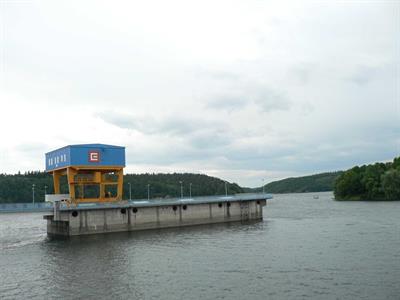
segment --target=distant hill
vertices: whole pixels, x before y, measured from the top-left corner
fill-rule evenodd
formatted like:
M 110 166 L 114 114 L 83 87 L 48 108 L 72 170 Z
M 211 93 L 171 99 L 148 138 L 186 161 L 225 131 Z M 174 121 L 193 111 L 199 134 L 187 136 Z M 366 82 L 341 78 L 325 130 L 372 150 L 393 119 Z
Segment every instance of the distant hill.
M 200 174 L 182 173 L 175 173 L 171 174 L 128 174 L 124 175 L 123 199 L 129 199 L 129 182 L 131 186 L 132 199 L 147 198 L 147 184 L 150 184 L 150 190 L 151 198 L 178 197 L 180 196 L 180 181 L 183 181 L 183 191 L 185 196 L 189 196 L 189 187 L 192 182 L 192 196 L 197 196 L 225 194 L 225 181 L 218 178 Z M 32 202 L 32 184 L 35 184 L 35 202 L 44 202 L 45 186 L 48 194 L 54 193 L 53 187 L 52 176 L 44 172 L 33 171 L 22 174 L 16 174 L 12 175 L 6 174 L 0 174 L 0 203 Z M 228 183 L 227 185 L 229 194 L 241 193 L 243 190 L 237 183 Z M 62 178 L 61 183 L 61 193 L 67 193 L 68 189 L 67 187 L 66 178 Z
M 331 172 L 323 173 L 307 176 L 291 178 L 287 178 L 282 180 L 272 182 L 265 185 L 265 191 L 269 193 L 294 193 L 311 192 L 315 192 L 332 191 L 334 187 L 334 183 L 336 179 L 344 172 L 339 171 L 337 172 Z M 261 190 L 259 188 L 255 190 Z
M 147 198 L 147 184 L 150 184 L 150 190 L 151 198 L 180 197 L 180 185 L 179 181 L 183 181 L 184 195 L 189 195 L 189 186 L 192 182 L 192 196 L 216 195 L 225 193 L 225 182 L 218 178 L 200 174 L 184 173 L 160 174 L 125 174 L 124 178 L 123 199 L 129 199 L 129 187 L 128 183 L 131 183 L 132 199 Z M 40 202 L 44 201 L 44 189 L 47 185 L 47 193 L 53 193 L 53 189 L 52 176 L 44 172 L 35 171 L 22 174 L 9 175 L 7 174 L 0 174 L 0 203 L 32 202 L 32 184 L 35 184 L 35 201 Z M 345 172 L 338 171 L 293 178 L 289 178 L 269 183 L 265 186 L 265 191 L 269 193 L 289 193 L 312 192 L 333 191 L 335 180 Z M 228 193 L 232 194 L 246 192 L 260 192 L 263 188 L 251 188 L 241 187 L 235 183 L 228 183 Z M 65 178 L 61 182 L 61 193 L 67 193 L 68 192 Z

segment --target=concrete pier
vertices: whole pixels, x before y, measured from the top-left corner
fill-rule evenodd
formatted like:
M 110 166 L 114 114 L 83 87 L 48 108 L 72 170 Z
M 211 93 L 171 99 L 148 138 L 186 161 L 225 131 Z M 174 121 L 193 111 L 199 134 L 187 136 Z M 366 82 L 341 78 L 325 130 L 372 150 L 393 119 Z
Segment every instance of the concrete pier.
M 63 205 L 56 209 L 53 214 L 43 216 L 47 221 L 47 233 L 51 236 L 68 236 L 114 232 L 142 230 L 216 223 L 258 220 L 263 219 L 263 207 L 268 199 L 273 198 L 268 194 L 240 194 L 232 196 L 214 196 L 206 197 L 165 199 L 148 201 L 144 200 L 121 202 L 117 204 L 101 204 L 97 203 L 81 205 L 74 207 L 67 207 Z

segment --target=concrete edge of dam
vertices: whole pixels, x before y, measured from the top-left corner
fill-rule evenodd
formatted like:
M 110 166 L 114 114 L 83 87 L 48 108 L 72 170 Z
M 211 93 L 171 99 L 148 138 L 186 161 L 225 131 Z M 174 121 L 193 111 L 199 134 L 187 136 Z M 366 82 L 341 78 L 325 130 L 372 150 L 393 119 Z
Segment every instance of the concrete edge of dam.
M 108 204 L 82 205 L 66 207 L 62 207 L 43 217 L 47 220 L 47 233 L 51 236 L 69 236 L 106 233 L 111 232 L 131 231 L 166 228 L 241 221 L 263 220 L 263 207 L 272 196 L 268 194 L 239 194 L 231 196 L 216 196 L 189 198 L 178 198 L 158 200 L 145 200 L 125 201 L 120 203 Z

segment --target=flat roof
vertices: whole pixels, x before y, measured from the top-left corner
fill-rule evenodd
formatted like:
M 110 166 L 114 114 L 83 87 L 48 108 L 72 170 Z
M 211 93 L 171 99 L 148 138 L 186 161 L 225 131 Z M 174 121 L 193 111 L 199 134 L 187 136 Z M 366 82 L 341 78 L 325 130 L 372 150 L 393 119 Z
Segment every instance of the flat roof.
M 124 146 L 120 146 L 107 144 L 96 143 L 92 143 L 90 144 L 73 144 L 64 146 L 50 151 L 45 153 L 45 154 L 49 154 L 56 151 L 67 148 L 79 148 L 83 147 L 90 148 L 125 148 Z

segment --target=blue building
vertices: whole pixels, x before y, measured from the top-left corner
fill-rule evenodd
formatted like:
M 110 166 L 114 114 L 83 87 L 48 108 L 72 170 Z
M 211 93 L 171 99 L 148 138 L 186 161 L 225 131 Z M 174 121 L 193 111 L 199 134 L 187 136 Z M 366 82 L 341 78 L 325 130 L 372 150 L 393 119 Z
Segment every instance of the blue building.
M 100 202 L 117 201 L 122 199 L 123 169 L 126 165 L 125 158 L 125 147 L 101 144 L 81 144 L 77 145 L 69 145 L 52 151 L 45 154 L 45 159 L 46 171 L 53 174 L 55 194 L 60 194 L 60 176 L 67 176 L 69 191 L 69 200 L 73 202 Z M 94 198 L 85 198 L 85 188 L 90 185 L 91 191 L 96 190 L 93 186 L 97 186 L 98 196 Z
M 77 166 L 112 166 L 125 167 L 125 147 L 101 144 L 80 144 L 78 145 L 69 145 L 52 151 L 45 154 L 46 160 L 46 170 L 47 172 L 68 167 Z

